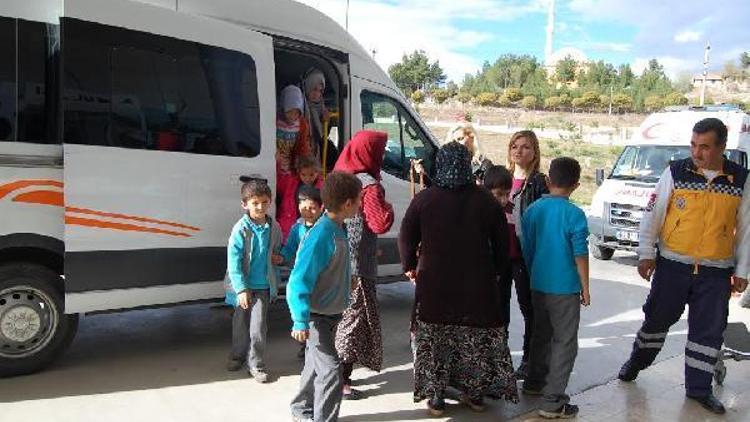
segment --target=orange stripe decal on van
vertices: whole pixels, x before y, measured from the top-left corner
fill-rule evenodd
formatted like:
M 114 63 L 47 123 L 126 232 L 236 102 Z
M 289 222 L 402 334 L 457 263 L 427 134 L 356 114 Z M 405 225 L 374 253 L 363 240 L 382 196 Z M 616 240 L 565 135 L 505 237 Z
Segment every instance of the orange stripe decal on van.
M 191 237 L 190 234 L 179 232 L 149 227 L 141 226 L 133 224 L 112 222 L 86 218 L 77 217 L 66 215 L 65 218 L 65 224 L 70 225 L 75 225 L 98 228 L 110 229 L 124 231 L 141 232 L 167 235 L 181 237 Z
M 21 202 L 34 204 L 49 205 L 60 207 L 64 207 L 64 193 L 57 191 L 38 190 L 19 194 L 12 199 L 13 202 Z
M 110 213 L 87 209 L 71 207 L 66 207 L 66 212 L 81 214 L 95 215 L 96 216 L 121 219 L 130 220 L 145 223 L 159 224 L 178 228 L 196 231 L 200 231 L 201 229 L 196 227 L 185 225 L 178 223 L 171 222 L 143 217 L 134 216 L 115 213 Z
M 34 180 L 31 179 L 27 180 L 22 180 L 1 185 L 0 186 L 0 200 L 12 192 L 21 189 L 32 186 L 52 186 L 61 188 L 65 187 L 63 183 L 55 180 Z

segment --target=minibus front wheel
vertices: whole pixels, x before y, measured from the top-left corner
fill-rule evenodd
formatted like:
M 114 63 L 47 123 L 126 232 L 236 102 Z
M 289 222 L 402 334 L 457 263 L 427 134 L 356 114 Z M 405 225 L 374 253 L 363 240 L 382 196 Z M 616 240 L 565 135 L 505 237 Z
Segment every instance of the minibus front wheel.
M 59 275 L 47 267 L 30 263 L 9 263 L 0 266 L 0 376 L 10 376 L 30 373 L 40 370 L 49 364 L 65 350 L 72 340 L 77 330 L 78 315 L 65 315 L 62 281 Z

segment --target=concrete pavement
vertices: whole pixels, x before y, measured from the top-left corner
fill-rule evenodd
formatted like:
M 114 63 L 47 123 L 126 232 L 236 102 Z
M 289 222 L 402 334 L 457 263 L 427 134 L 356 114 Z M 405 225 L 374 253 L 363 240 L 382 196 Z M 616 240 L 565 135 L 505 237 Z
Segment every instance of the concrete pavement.
M 42 420 L 59 421 L 195 421 L 218 420 L 249 421 L 289 421 L 288 404 L 297 387 L 301 363 L 296 357 L 297 347 L 288 334 L 289 320 L 284 303 L 279 303 L 271 310 L 269 338 L 268 366 L 275 382 L 261 386 L 241 373 L 228 373 L 224 367 L 229 346 L 231 318 L 227 309 L 198 305 L 83 317 L 78 335 L 68 353 L 52 367 L 40 374 L 0 380 L 0 421 Z M 686 334 L 686 320 L 681 320 L 673 329 L 655 367 L 643 373 L 636 383 L 624 385 L 612 379 L 626 357 L 642 318 L 640 309 L 649 287 L 637 279 L 634 256 L 618 253 L 612 262 L 592 261 L 592 307 L 582 310 L 579 357 L 568 389 L 582 409 L 580 420 L 712 420 L 710 415 L 683 398 L 682 356 Z M 385 354 L 385 370 L 378 374 L 357 368 L 353 377 L 369 397 L 361 401 L 343 403 L 341 421 L 389 421 L 428 420 L 423 403 L 413 403 L 411 395 L 412 370 L 408 331 L 413 287 L 407 282 L 379 287 Z M 534 420 L 534 401 L 524 399 L 518 404 L 490 402 L 486 413 L 477 414 L 458 404 L 450 405 L 443 421 Z M 730 363 L 724 388 L 716 390 L 730 410 L 726 420 L 747 420 L 750 362 Z M 514 304 L 510 333 L 514 360 L 520 359 L 522 324 L 520 313 Z M 750 310 L 733 307 L 730 319 L 750 323 Z

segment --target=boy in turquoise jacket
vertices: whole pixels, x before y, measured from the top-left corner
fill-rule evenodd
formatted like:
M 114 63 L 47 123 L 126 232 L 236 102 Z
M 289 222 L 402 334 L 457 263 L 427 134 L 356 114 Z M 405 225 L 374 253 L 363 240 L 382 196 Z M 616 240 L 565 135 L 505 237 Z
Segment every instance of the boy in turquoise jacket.
M 242 205 L 245 214 L 234 226 L 228 241 L 227 256 L 227 276 L 225 301 L 234 307 L 232 326 L 232 348 L 227 367 L 231 371 L 237 371 L 246 363 L 250 375 L 260 383 L 269 382 L 263 359 L 266 345 L 268 305 L 276 298 L 279 274 L 275 266 L 284 260 L 278 253 L 281 247 L 281 230 L 278 223 L 266 215 L 272 199 L 271 189 L 264 180 L 254 179 L 244 183 L 241 189 Z
M 355 176 L 340 172 L 332 172 L 325 180 L 322 191 L 322 199 L 327 211 L 321 216 L 302 241 L 297 254 L 296 261 L 287 286 L 287 299 L 293 322 L 292 337 L 301 342 L 307 341 L 304 368 L 301 375 L 300 391 L 291 403 L 292 418 L 296 421 L 337 421 L 342 395 L 343 380 L 340 361 L 335 346 L 336 327 L 348 305 L 350 294 L 350 265 L 348 240 L 343 225 L 344 220 L 355 216 L 360 206 L 361 182 Z

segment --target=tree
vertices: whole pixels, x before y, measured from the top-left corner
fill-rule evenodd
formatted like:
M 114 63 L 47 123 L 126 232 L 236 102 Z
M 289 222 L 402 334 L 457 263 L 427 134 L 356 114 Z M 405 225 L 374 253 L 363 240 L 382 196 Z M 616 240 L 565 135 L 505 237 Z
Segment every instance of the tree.
M 632 86 L 635 79 L 635 76 L 629 64 L 624 64 L 619 66 L 617 76 L 617 86 L 623 88 Z
M 575 109 L 584 108 L 585 106 L 585 100 L 582 98 L 574 98 L 573 100 L 572 98 L 571 104 L 575 112 Z
M 411 95 L 411 99 L 415 104 L 419 104 L 423 103 L 425 99 L 425 95 L 423 91 L 419 90 L 415 90 Z
M 536 97 L 534 96 L 526 96 L 521 100 L 521 104 L 523 108 L 528 110 L 532 109 L 536 109 L 538 102 Z
M 743 52 L 740 56 L 740 62 L 744 70 L 745 69 L 750 68 L 750 53 L 746 52 Z
M 455 82 L 451 81 L 447 83 L 446 88 L 447 93 L 449 98 L 453 97 L 457 95 L 459 91 L 459 87 L 458 86 Z
M 623 93 L 617 93 L 612 98 L 612 104 L 613 108 L 617 110 L 618 113 L 627 112 L 632 111 L 634 103 L 631 97 Z
M 691 72 L 687 71 L 681 71 L 677 77 L 677 81 L 673 85 L 676 90 L 682 93 L 687 93 L 693 90 L 693 81 L 692 83 L 693 76 Z
M 481 106 L 490 106 L 495 105 L 497 99 L 497 95 L 492 92 L 485 92 L 479 94 L 475 99 L 476 103 Z
M 512 102 L 515 102 L 520 100 L 524 97 L 522 91 L 518 88 L 508 88 L 504 91 L 503 95 L 507 98 Z
M 555 69 L 555 73 L 558 81 L 565 83 L 573 82 L 576 77 L 576 71 L 578 67 L 578 64 L 572 56 L 569 55 L 564 58 L 556 63 Z
M 687 98 L 680 92 L 672 92 L 665 97 L 664 101 L 664 105 L 672 106 L 683 105 L 687 105 L 689 102 Z
M 450 97 L 449 92 L 445 89 L 437 89 L 432 92 L 432 97 L 435 102 L 439 104 L 443 104 Z
M 722 75 L 725 79 L 729 79 L 735 81 L 742 79 L 742 72 L 735 63 L 734 60 L 729 60 L 725 62 L 723 69 Z
M 456 97 L 459 102 L 463 104 L 469 103 L 472 99 L 472 97 L 469 93 L 465 92 L 461 92 Z
M 578 82 L 579 87 L 601 89 L 608 87 L 614 83 L 617 77 L 617 72 L 612 64 L 600 60 L 596 62 L 589 62 L 579 75 Z
M 431 63 L 425 52 L 421 50 L 417 50 L 408 55 L 403 55 L 401 62 L 394 64 L 389 67 L 388 72 L 391 78 L 402 91 L 408 95 L 417 90 L 421 89 L 423 90 L 433 88 L 440 85 L 445 81 L 446 77 L 438 61 Z
M 594 108 L 601 104 L 600 97 L 597 91 L 587 91 L 579 98 L 584 101 L 582 101 L 580 106 L 589 110 Z
M 556 96 L 550 96 L 552 97 L 547 97 L 544 101 L 544 105 L 545 109 L 550 110 L 556 110 L 561 106 L 562 102 L 560 97 Z
M 645 98 L 644 103 L 646 110 L 651 112 L 656 111 L 664 107 L 664 103 L 661 97 L 657 95 L 652 95 Z
M 504 95 L 502 95 L 497 98 L 496 104 L 500 107 L 511 107 L 513 104 L 511 100 L 507 97 Z

